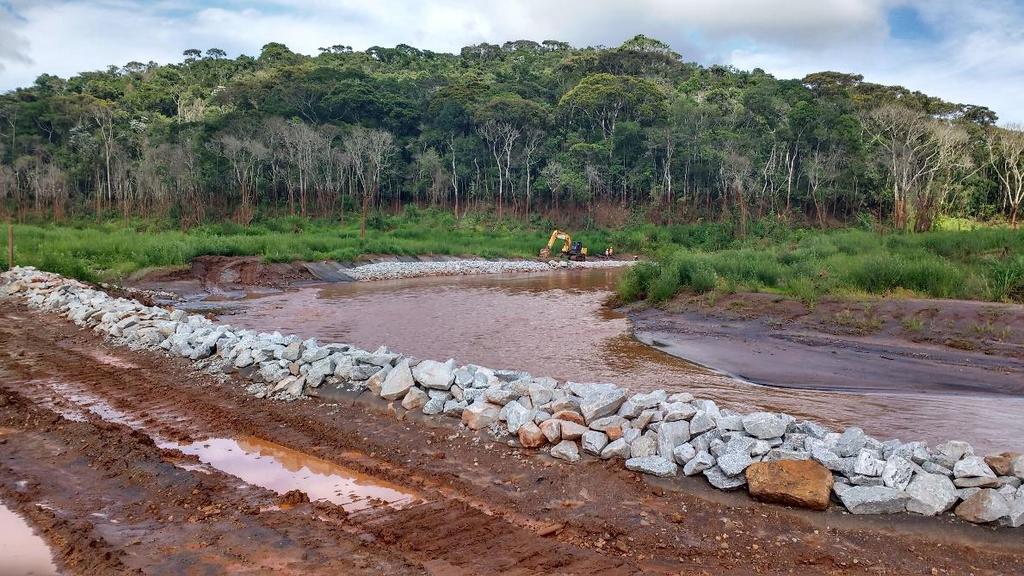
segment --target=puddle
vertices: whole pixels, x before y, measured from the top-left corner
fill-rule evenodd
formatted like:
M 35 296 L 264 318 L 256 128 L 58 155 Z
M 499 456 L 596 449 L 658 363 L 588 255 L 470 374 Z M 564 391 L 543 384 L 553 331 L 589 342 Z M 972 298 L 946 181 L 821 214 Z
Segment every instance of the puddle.
M 418 499 L 416 495 L 404 489 L 305 453 L 256 437 L 241 437 L 237 439 L 213 438 L 189 444 L 160 443 L 161 447 L 176 449 L 199 458 L 205 464 L 239 478 L 248 483 L 272 490 L 280 494 L 296 489 L 305 492 L 312 501 L 325 500 L 341 506 L 351 512 L 383 505 L 400 508 Z
M 51 552 L 43 539 L 33 532 L 32 528 L 18 515 L 0 502 L 0 534 L 2 534 L 2 544 L 0 544 L 0 573 L 4 574 L 33 575 L 57 575 L 58 571 L 52 559 Z
M 46 381 L 56 398 L 47 399 L 47 405 L 68 417 L 83 421 L 83 412 L 88 411 L 106 421 L 125 425 L 148 434 L 160 448 L 180 450 L 184 454 L 196 456 L 202 464 L 176 463 L 182 469 L 208 474 L 212 468 L 236 477 L 249 484 L 259 486 L 281 494 L 297 489 L 307 494 L 311 500 L 326 500 L 353 512 L 383 505 L 400 508 L 420 499 L 417 495 L 396 485 L 385 482 L 306 453 L 253 436 L 245 436 L 237 438 L 213 438 L 186 444 L 171 441 L 147 430 L 145 422 L 115 408 L 102 399 L 82 391 L 72 384 L 54 381 Z M 58 398 L 65 402 L 54 402 Z

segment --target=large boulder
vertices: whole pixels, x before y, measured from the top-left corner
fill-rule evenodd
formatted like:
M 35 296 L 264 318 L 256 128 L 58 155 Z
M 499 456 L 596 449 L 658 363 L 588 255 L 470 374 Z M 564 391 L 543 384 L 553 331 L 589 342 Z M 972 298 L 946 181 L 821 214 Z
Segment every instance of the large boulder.
M 381 385 L 380 396 L 387 400 L 394 400 L 404 397 L 407 393 L 415 384 L 409 365 L 408 359 L 405 359 L 389 372 Z
M 908 511 L 919 514 L 928 515 L 935 515 L 943 513 L 951 509 L 958 499 L 957 490 L 952 481 L 945 475 L 925 473 L 918 472 L 913 478 L 907 487 L 906 492 L 910 499 L 906 506 Z
M 781 437 L 785 434 L 788 427 L 794 420 L 791 416 L 784 414 L 780 414 L 764 412 L 756 412 L 747 415 L 742 418 L 742 425 L 744 430 L 750 435 L 760 439 L 766 440 Z
M 475 430 L 479 430 L 487 427 L 498 420 L 500 407 L 491 403 L 478 401 L 464 408 L 462 412 L 462 423 L 471 429 Z
M 658 456 L 647 456 L 645 457 L 631 458 L 625 461 L 625 466 L 628 470 L 640 472 L 660 477 L 672 477 L 676 475 L 678 467 L 675 463 L 665 458 Z
M 433 389 L 448 390 L 454 382 L 455 378 L 455 364 L 454 360 L 450 359 L 444 363 L 432 360 L 423 360 L 413 368 L 412 373 L 415 380 L 425 387 Z
M 842 491 L 839 497 L 844 506 L 853 514 L 887 514 L 905 512 L 909 497 L 905 492 L 884 486 L 854 486 Z
M 830 471 L 818 462 L 807 460 L 778 460 L 780 461 L 754 463 L 747 467 L 745 472 L 751 497 L 762 501 L 818 510 L 824 510 L 828 507 L 834 480 Z
M 1010 513 L 1010 504 L 1002 494 L 993 489 L 982 489 L 970 496 L 955 509 L 955 514 L 962 519 L 975 523 L 987 523 L 996 521 Z

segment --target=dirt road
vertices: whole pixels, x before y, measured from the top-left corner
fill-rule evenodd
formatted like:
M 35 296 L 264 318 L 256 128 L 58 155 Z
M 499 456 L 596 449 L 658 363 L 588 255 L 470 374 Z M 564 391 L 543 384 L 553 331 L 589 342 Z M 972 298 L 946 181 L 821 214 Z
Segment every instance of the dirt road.
M 700 479 L 646 480 L 612 463 L 590 461 L 569 467 L 545 456 L 528 454 L 445 423 L 427 421 L 360 397 L 330 404 L 320 399 L 283 403 L 245 396 L 238 383 L 194 372 L 187 363 L 150 352 L 131 352 L 107 347 L 98 337 L 71 324 L 7 301 L 0 303 L 0 499 L 29 520 L 53 548 L 58 566 L 69 573 L 208 574 L 212 573 L 297 574 L 1023 574 L 1024 542 L 1014 532 L 963 524 L 952 520 L 905 516 L 880 518 L 806 512 L 755 503 L 744 495 L 715 492 Z M 276 445 L 264 458 L 286 451 L 290 457 L 343 468 L 408 492 L 412 500 L 392 507 L 382 502 L 359 508 L 326 502 L 303 503 L 293 493 L 284 505 L 278 492 L 261 488 L 259 478 L 244 482 L 169 446 L 202 446 L 224 438 Z

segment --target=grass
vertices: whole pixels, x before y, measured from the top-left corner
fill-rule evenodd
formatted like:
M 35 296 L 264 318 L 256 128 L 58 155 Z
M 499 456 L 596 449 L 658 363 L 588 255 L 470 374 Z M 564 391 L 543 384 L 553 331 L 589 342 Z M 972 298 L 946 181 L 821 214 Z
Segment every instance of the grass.
M 829 231 L 784 228 L 771 223 L 761 223 L 743 240 L 731 236 L 726 225 L 691 225 L 652 230 L 636 229 L 625 233 L 635 235 L 634 243 L 649 246 L 657 255 L 654 262 L 636 267 L 624 276 L 617 290 L 624 301 L 646 300 L 653 303 L 663 302 L 680 293 L 694 294 L 745 291 L 777 293 L 812 303 L 824 296 L 883 296 L 949 298 L 1024 303 L 1024 233 L 1006 228 L 976 227 L 916 234 L 886 234 L 856 229 Z
M 370 219 L 365 240 L 359 238 L 358 222 L 353 218 L 345 224 L 288 217 L 263 220 L 248 227 L 227 223 L 211 224 L 184 232 L 151 220 L 103 222 L 83 221 L 63 225 L 29 224 L 15 226 L 16 264 L 32 266 L 85 280 L 117 280 L 145 268 L 184 265 L 198 255 L 259 256 L 270 262 L 335 260 L 354 261 L 365 255 L 471 255 L 489 258 L 534 258 L 547 240 L 552 228 L 548 222 L 498 224 L 486 216 L 470 215 L 457 221 L 447 212 L 409 208 L 397 216 L 378 215 Z M 602 250 L 609 239 L 609 232 L 584 231 L 574 236 L 595 252 Z M 6 234 L 0 240 L 0 254 L 6 255 Z

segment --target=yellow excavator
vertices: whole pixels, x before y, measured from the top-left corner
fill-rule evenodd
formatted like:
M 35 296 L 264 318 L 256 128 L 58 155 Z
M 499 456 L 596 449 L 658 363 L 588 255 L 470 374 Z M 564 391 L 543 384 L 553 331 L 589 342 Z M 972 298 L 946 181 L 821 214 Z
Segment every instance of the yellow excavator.
M 574 261 L 585 261 L 588 254 L 588 249 L 583 246 L 581 242 L 574 242 L 569 234 L 565 232 L 555 229 L 552 233 L 546 246 L 540 251 L 539 255 L 541 259 L 546 260 L 550 259 L 552 255 L 552 249 L 558 239 L 563 241 L 560 253 L 561 257 Z

